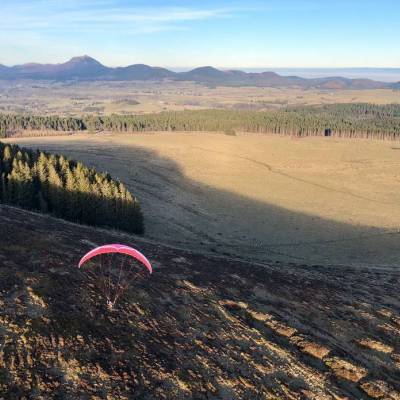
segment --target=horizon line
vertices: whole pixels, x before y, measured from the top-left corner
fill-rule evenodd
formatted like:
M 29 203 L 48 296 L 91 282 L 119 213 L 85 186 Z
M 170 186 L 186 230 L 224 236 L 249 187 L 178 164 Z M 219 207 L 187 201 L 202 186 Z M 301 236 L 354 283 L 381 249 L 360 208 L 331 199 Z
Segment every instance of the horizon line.
M 124 67 L 141 64 L 156 67 L 160 67 L 168 69 L 174 69 L 187 70 L 209 66 L 223 70 L 234 70 L 232 69 L 241 70 L 256 70 L 279 69 L 308 70 L 317 69 L 321 70 L 325 69 L 329 70 L 330 69 L 375 69 L 396 70 L 400 70 L 400 66 L 327 66 L 256 66 L 228 66 L 214 65 L 206 63 L 201 65 L 195 66 L 169 65 L 165 66 L 153 64 L 148 64 L 144 62 L 135 62 L 123 65 L 119 64 L 107 64 L 94 57 L 85 54 L 80 56 L 73 56 L 61 62 L 52 62 L 28 61 L 23 63 L 17 64 L 0 63 L 0 65 L 3 65 L 7 67 L 11 67 L 29 64 L 50 64 L 54 65 L 59 64 L 63 64 L 74 58 L 82 58 L 87 57 L 95 60 L 105 66 L 112 68 Z

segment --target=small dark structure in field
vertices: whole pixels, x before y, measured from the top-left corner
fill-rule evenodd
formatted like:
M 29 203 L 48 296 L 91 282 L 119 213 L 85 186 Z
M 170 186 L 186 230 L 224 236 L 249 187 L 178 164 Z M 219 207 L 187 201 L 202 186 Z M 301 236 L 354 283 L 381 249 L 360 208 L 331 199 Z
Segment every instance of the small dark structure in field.
M 332 134 L 332 130 L 330 128 L 326 128 L 328 129 L 325 129 L 324 134 L 325 137 L 330 137 Z

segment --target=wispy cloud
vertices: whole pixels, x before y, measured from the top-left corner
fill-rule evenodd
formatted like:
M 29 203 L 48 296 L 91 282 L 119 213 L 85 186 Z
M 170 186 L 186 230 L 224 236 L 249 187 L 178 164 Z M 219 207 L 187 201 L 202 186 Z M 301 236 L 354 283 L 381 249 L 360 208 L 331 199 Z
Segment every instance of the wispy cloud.
M 95 32 L 99 30 L 114 28 L 121 32 L 132 34 L 139 34 L 181 29 L 184 23 L 209 19 L 232 17 L 232 10 L 217 8 L 171 7 L 135 7 L 131 5 L 119 5 L 113 1 L 95 1 L 87 0 L 81 1 L 69 0 L 61 2 L 50 0 L 42 0 L 34 2 L 23 1 L 18 4 L 6 4 L 1 7 L 3 16 L 0 30 L 3 34 L 18 31 L 32 31 L 36 33 L 62 32 L 71 28 L 76 32 Z
M 154 1 L 147 3 L 141 0 L 0 0 L 0 12 L 2 19 L 0 26 L 0 62 L 10 64 L 25 62 L 30 60 L 55 61 L 62 61 L 67 57 L 85 52 L 103 57 L 105 47 L 110 54 L 115 50 L 123 54 L 129 51 L 138 40 L 132 39 L 136 36 L 155 38 L 157 34 L 168 32 L 181 32 L 195 29 L 197 23 L 212 20 L 233 18 L 238 11 L 232 8 L 212 6 L 202 6 L 196 3 L 184 2 L 185 6 L 168 5 L 168 2 Z

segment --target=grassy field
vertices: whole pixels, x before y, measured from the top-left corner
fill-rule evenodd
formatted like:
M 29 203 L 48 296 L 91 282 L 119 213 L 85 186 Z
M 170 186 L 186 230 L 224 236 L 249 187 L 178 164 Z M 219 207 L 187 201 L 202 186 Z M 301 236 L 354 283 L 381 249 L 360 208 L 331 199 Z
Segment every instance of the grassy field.
M 26 146 L 65 154 L 121 179 L 140 200 L 145 216 L 146 236 L 150 239 L 185 248 L 262 261 L 273 260 L 310 264 L 396 265 L 399 257 L 400 193 L 398 189 L 400 174 L 400 147 L 394 142 L 358 140 L 335 140 L 328 138 L 293 139 L 280 137 L 242 134 L 232 138 L 221 134 L 190 133 L 124 135 L 105 134 L 97 135 L 76 135 L 61 137 L 15 138 L 7 140 Z
M 168 110 L 200 109 L 209 108 L 263 110 L 291 105 L 306 105 L 340 103 L 372 102 L 378 104 L 400 103 L 400 92 L 387 89 L 377 90 L 305 90 L 297 88 L 220 87 L 211 88 L 189 82 L 82 82 L 78 83 L 70 82 L 57 82 L 53 83 L 33 81 L 14 82 L 0 81 L 0 112 L 23 112 L 37 114 L 58 114 L 62 115 L 105 114 L 117 113 L 124 114 L 135 113 L 139 114 L 157 112 Z

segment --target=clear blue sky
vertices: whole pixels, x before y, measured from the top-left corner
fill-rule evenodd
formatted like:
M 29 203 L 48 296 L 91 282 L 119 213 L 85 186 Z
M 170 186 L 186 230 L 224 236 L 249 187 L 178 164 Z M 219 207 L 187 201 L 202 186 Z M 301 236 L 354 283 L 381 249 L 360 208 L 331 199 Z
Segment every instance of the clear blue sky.
M 87 54 L 110 66 L 123 65 L 142 62 L 147 64 L 172 67 L 187 67 L 205 65 L 222 67 L 400 67 L 400 0 L 312 0 L 218 1 L 200 0 L 172 1 L 146 0 L 0 0 L 0 63 L 8 65 L 32 61 L 43 62 L 62 62 L 73 56 Z

